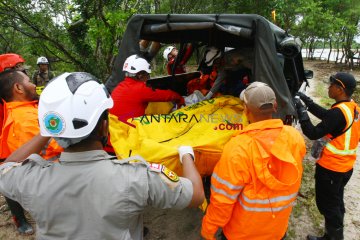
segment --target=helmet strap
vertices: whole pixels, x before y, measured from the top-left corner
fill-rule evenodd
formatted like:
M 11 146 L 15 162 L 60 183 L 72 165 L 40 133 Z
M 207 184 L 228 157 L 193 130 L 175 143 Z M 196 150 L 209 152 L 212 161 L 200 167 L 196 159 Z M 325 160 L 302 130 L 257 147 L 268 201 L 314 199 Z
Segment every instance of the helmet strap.
M 127 77 L 136 78 L 136 73 L 133 73 L 125 72 L 125 76 Z
M 102 136 L 101 139 L 102 146 L 105 147 L 107 144 L 108 140 L 108 136 Z
M 86 135 L 88 136 L 84 136 L 79 138 L 66 138 L 58 137 L 54 137 L 55 141 L 63 148 L 65 149 L 72 145 L 74 145 L 80 142 L 88 137 L 90 135 Z

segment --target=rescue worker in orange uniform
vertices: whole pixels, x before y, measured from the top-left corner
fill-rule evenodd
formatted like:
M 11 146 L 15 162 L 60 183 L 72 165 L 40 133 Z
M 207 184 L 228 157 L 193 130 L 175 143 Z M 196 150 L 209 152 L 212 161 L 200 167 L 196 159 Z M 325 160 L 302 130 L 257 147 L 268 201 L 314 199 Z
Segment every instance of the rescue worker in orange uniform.
M 12 53 L 7 53 L 9 54 L 1 54 L 0 57 L 0 73 L 6 70 L 11 69 L 17 69 L 21 71 L 25 71 L 23 65 L 25 61 L 20 55 Z M 3 118 L 3 111 L 0 111 L 0 126 L 2 126 Z M 0 109 L 2 109 L 2 104 L 0 101 Z
M 259 82 L 253 82 L 241 93 L 240 98 L 244 101 L 245 107 L 244 111 L 250 124 L 231 139 L 225 146 L 221 158 L 214 168 L 211 180 L 211 190 L 210 203 L 202 223 L 201 235 L 205 239 L 214 239 L 218 228 L 223 228 L 222 239 L 237 240 L 279 240 L 285 237 L 288 224 L 288 220 L 298 193 L 303 172 L 302 161 L 306 151 L 304 139 L 296 129 L 283 123 L 281 119 L 272 119 L 272 115 L 276 110 L 277 106 L 275 93 L 267 84 Z
M 330 77 L 330 85 L 328 89 L 328 96 L 336 101 L 329 110 L 325 109 L 313 102 L 313 100 L 304 94 L 299 92 L 298 95 L 302 101 L 306 104 L 308 110 L 322 121 L 315 126 L 311 123 L 305 107 L 299 100 L 295 101 L 299 119 L 303 133 L 311 140 L 322 139 L 325 145 L 316 164 L 315 179 L 316 201 L 317 206 L 320 212 L 325 218 L 325 236 L 319 237 L 308 235 L 307 240 L 339 240 L 344 239 L 343 233 L 345 208 L 343 199 L 344 195 L 344 188 L 351 176 L 353 171 L 353 166 L 356 159 L 356 153 L 360 136 L 359 131 L 360 126 L 359 117 L 359 107 L 351 98 L 356 86 L 356 80 L 351 74 L 343 72 L 339 72 Z
M 37 117 L 37 112 L 38 96 L 35 89 L 35 85 L 31 82 L 29 77 L 24 73 L 15 69 L 0 72 L 0 97 L 3 102 L 3 106 L 1 110 L 4 114 L 4 119 L 0 134 L 0 159 L 4 160 L 15 150 L 39 133 L 39 127 Z M 32 234 L 33 230 L 31 226 L 27 221 L 25 217 L 23 208 L 16 202 L 10 199 L 6 198 L 8 204 L 19 233 L 24 234 Z M 40 153 L 43 157 L 49 160 L 56 159 L 63 149 L 52 139 Z
M 210 46 L 205 49 L 204 57 L 199 67 L 201 74 L 199 78 L 189 81 L 187 85 L 188 94 L 192 94 L 195 90 L 199 90 L 205 97 L 207 99 L 221 95 L 227 95 L 238 96 L 242 90 L 244 90 L 251 80 L 251 59 L 247 59 L 248 56 L 243 56 L 242 49 L 234 49 L 224 52 L 213 46 Z
M 222 52 L 216 48 L 214 47 L 211 47 L 207 48 L 204 54 L 204 58 L 200 65 L 200 68 L 201 76 L 198 78 L 190 80 L 187 84 L 187 90 L 188 94 L 192 94 L 195 90 L 199 90 L 204 96 L 207 94 L 214 84 L 215 80 L 217 79 L 218 73 L 218 67 L 220 63 L 219 60 L 222 56 Z

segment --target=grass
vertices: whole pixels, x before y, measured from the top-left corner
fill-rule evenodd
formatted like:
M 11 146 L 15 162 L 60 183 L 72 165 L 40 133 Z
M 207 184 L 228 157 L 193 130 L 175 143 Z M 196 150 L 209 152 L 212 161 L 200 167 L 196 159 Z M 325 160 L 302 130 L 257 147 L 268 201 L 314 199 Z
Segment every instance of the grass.
M 329 84 L 327 82 L 323 82 L 319 84 L 317 84 L 316 88 L 316 92 L 317 92 L 320 97 L 321 95 L 320 105 L 325 108 L 330 108 L 331 106 L 334 102 L 334 100 L 329 98 L 328 95 L 328 90 Z

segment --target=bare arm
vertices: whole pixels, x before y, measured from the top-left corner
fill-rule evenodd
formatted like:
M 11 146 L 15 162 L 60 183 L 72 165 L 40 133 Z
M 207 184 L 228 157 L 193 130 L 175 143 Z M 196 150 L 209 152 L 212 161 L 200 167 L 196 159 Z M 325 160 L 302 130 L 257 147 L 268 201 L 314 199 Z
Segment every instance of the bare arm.
M 7 162 L 21 162 L 25 160 L 28 156 L 34 153 L 39 153 L 48 142 L 50 138 L 51 137 L 44 137 L 39 134 L 38 134 L 31 139 L 16 150 L 4 161 Z
M 196 168 L 192 157 L 191 154 L 184 154 L 182 158 L 183 170 L 183 176 L 191 181 L 193 185 L 193 195 L 190 203 L 188 207 L 197 207 L 201 204 L 203 203 L 205 196 L 201 177 Z

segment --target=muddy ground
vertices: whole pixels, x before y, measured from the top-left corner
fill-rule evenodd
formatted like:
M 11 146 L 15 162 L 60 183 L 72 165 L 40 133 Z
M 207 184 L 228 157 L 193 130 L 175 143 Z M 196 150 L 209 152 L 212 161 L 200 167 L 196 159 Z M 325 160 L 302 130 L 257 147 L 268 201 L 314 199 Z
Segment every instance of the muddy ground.
M 145 214 L 144 219 L 144 223 L 150 230 L 145 240 L 161 240 L 200 239 L 201 220 L 203 216 L 202 212 L 198 209 L 186 209 L 181 211 L 148 209 Z M 314 191 L 314 161 L 307 155 L 304 161 L 304 175 L 301 190 L 301 195 L 298 199 L 290 220 L 287 239 L 305 239 L 308 233 L 317 234 L 321 234 L 324 225 L 322 217 L 318 212 L 315 204 Z M 360 240 L 360 162 L 357 160 L 353 175 L 346 188 L 345 193 L 346 214 L 345 217 L 345 240 Z M 324 62 L 314 61 L 305 61 L 305 68 L 310 69 L 314 71 L 314 77 L 310 82 L 310 88 L 306 89 L 307 94 L 314 97 L 315 101 L 320 102 L 323 93 L 320 90 L 327 87 L 325 83 L 329 76 L 339 70 L 350 71 L 347 67 L 342 65 L 328 64 Z M 0 195 L 0 240 L 30 240 L 36 238 L 33 236 L 21 236 L 16 233 L 15 228 L 12 222 L 9 212 L 4 204 L 4 199 Z M 360 69 L 351 71 L 360 81 Z M 307 140 L 307 145 L 310 146 L 311 142 Z M 31 222 L 35 227 L 35 222 Z

